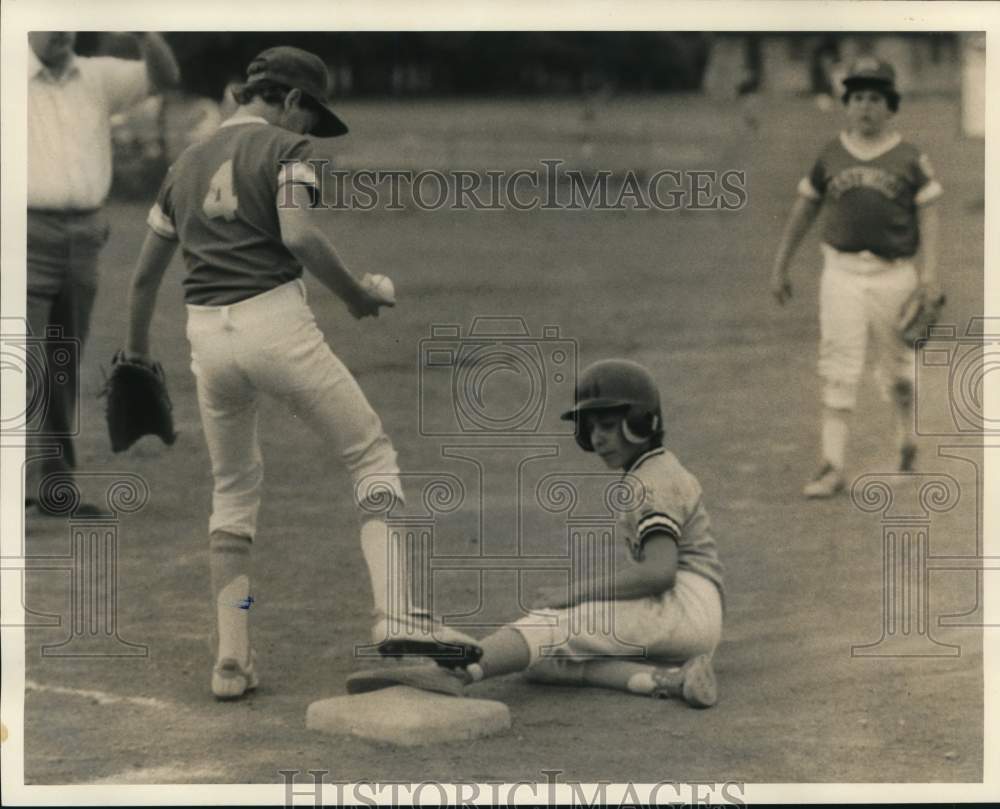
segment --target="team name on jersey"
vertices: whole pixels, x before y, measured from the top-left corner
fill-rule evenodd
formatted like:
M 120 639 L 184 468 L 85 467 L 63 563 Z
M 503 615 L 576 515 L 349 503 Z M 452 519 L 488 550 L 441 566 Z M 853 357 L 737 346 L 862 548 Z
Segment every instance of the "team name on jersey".
M 847 191 L 858 188 L 869 188 L 879 192 L 888 199 L 896 199 L 903 190 L 903 184 L 900 178 L 896 175 L 874 166 L 853 166 L 839 172 L 831 178 L 827 187 L 827 194 L 833 199 L 838 199 Z

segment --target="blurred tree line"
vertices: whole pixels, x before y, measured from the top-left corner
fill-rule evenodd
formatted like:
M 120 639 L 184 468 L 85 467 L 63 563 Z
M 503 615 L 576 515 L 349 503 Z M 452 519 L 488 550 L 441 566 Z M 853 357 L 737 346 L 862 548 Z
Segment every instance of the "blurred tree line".
M 277 44 L 295 45 L 317 53 L 328 62 L 336 95 L 376 96 L 387 95 L 478 95 L 592 92 L 681 91 L 698 89 L 708 60 L 710 35 L 697 32 L 167 32 L 165 36 L 175 50 L 182 72 L 186 91 L 219 99 L 227 83 L 243 78 L 246 65 L 259 51 Z M 84 54 L 100 52 L 131 57 L 134 46 L 131 38 L 96 32 L 80 32 L 77 50 Z

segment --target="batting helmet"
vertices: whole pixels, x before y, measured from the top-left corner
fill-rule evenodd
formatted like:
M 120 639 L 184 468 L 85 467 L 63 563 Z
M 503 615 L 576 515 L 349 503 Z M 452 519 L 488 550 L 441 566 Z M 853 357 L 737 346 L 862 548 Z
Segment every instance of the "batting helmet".
M 660 438 L 663 432 L 660 399 L 656 384 L 649 372 L 637 363 L 622 359 L 610 359 L 596 362 L 583 370 L 576 385 L 575 406 L 561 415 L 561 419 L 576 421 L 576 441 L 584 451 L 593 451 L 590 436 L 581 429 L 580 416 L 588 411 L 611 410 L 624 410 L 625 416 L 622 426 L 624 437 L 631 443 L 639 444 L 651 438 Z

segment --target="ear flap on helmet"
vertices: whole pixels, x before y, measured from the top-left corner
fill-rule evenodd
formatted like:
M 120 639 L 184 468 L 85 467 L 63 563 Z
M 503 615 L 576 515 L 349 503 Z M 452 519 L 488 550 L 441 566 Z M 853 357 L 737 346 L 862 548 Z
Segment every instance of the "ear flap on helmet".
M 622 423 L 622 433 L 628 442 L 634 444 L 641 444 L 658 433 L 661 429 L 659 414 L 647 412 L 635 413 L 630 412 Z

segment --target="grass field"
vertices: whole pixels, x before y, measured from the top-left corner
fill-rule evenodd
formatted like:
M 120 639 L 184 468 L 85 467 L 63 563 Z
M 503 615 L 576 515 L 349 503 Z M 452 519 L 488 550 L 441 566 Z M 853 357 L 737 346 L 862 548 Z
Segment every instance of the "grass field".
M 581 365 L 605 356 L 627 356 L 651 367 L 664 392 L 668 445 L 701 481 L 727 573 L 727 625 L 716 657 L 721 703 L 706 713 L 617 693 L 531 686 L 515 676 L 486 684 L 478 693 L 511 706 L 513 730 L 484 741 L 410 750 L 315 735 L 304 728 L 305 707 L 314 700 L 343 693 L 343 678 L 358 665 L 351 650 L 368 636 L 370 598 L 346 474 L 277 401 L 261 409 L 267 489 L 256 547 L 254 626 L 263 684 L 255 696 L 237 704 L 214 703 L 207 685 L 211 663 L 206 529 L 212 487 L 185 342 L 178 261 L 160 298 L 154 329 L 155 350 L 170 380 L 180 438 L 169 450 L 148 439 L 125 456 L 111 457 L 102 423 L 99 368 L 123 340 L 126 283 L 144 231 L 145 205 L 112 205 L 114 235 L 103 256 L 103 278 L 85 364 L 83 471 L 137 473 L 149 483 L 149 503 L 120 522 L 118 617 L 121 638 L 149 646 L 146 658 L 42 657 L 41 647 L 64 639 L 67 626 L 28 630 L 25 773 L 28 783 L 280 783 L 279 769 L 325 768 L 340 780 L 544 781 L 543 769 L 563 770 L 563 780 L 656 782 L 664 779 L 763 782 L 974 782 L 982 779 L 982 633 L 975 615 L 938 627 L 936 618 L 977 607 L 974 573 L 934 574 L 929 605 L 934 638 L 961 648 L 953 657 L 851 657 L 851 645 L 878 641 L 882 624 L 882 525 L 845 497 L 817 504 L 799 499 L 800 485 L 815 469 L 817 434 L 817 242 L 812 233 L 795 262 L 796 299 L 780 311 L 766 293 L 770 262 L 798 179 L 840 120 L 805 101 L 764 104 L 756 132 L 748 132 L 737 109 L 696 98 L 634 98 L 611 101 L 587 119 L 578 103 L 538 101 L 343 104 L 353 134 L 343 143 L 342 166 L 528 169 L 553 156 L 590 169 L 706 168 L 747 172 L 748 205 L 739 211 L 329 212 L 330 233 L 355 271 L 385 272 L 395 279 L 400 305 L 376 321 L 354 322 L 334 297 L 310 281 L 311 302 L 331 346 L 355 373 L 397 446 L 404 471 L 454 473 L 466 486 L 467 500 L 435 523 L 434 557 L 507 552 L 520 526 L 539 552 L 556 552 L 563 534 L 541 535 L 541 511 L 515 486 L 480 487 L 475 465 L 443 455 L 445 448 L 477 441 L 420 435 L 419 350 L 434 324 L 470 325 L 475 316 L 522 316 L 535 335 L 551 324 L 576 347 Z M 942 262 L 951 322 L 962 325 L 983 307 L 983 143 L 958 138 L 956 105 L 931 98 L 904 105 L 898 124 L 930 153 L 945 189 Z M 978 505 L 975 466 L 940 455 L 930 437 L 922 445 L 920 472 L 950 474 L 963 489 L 959 505 L 932 523 L 933 554 L 975 555 Z M 892 472 L 895 464 L 888 413 L 869 384 L 860 403 L 850 448 L 851 473 Z M 67 576 L 40 572 L 28 579 L 28 605 L 39 612 L 69 615 Z M 512 575 L 486 576 L 483 621 L 514 618 Z M 66 554 L 66 523 L 28 518 L 30 554 Z M 478 578 L 443 575 L 438 607 L 467 612 L 478 599 Z M 564 467 L 600 471 L 570 440 L 520 440 L 512 443 L 556 445 Z M 511 481 L 510 450 L 478 449 L 484 468 Z M 423 394 L 437 417 L 448 404 L 446 390 Z M 96 498 L 98 480 L 83 478 L 84 493 Z M 501 403 L 517 387 L 492 390 Z M 943 384 L 920 395 L 947 396 Z

